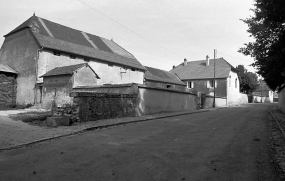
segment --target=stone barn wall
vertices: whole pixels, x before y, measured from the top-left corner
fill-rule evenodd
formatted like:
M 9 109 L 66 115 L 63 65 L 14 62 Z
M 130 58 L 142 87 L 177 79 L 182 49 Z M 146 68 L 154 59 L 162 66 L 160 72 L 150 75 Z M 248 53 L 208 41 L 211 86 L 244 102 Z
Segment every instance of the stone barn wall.
M 16 93 L 17 87 L 16 78 L 14 74 L 5 73 L 1 73 L 0 71 L 0 107 L 4 107 L 16 105 Z

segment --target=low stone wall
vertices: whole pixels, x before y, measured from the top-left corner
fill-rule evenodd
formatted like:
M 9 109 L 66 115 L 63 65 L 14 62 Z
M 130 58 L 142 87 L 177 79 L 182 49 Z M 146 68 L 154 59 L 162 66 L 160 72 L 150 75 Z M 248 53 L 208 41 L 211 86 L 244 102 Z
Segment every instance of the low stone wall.
M 198 99 L 197 94 L 191 93 L 184 91 L 169 89 L 164 88 L 152 87 L 141 85 L 138 86 L 137 109 L 136 108 L 138 117 L 139 116 L 158 113 L 165 112 L 174 112 L 181 111 L 194 110 L 198 108 Z
M 104 119 L 124 117 L 131 117 L 166 112 L 184 111 L 197 109 L 198 102 L 197 95 L 195 94 L 183 91 L 159 88 L 149 87 L 144 85 L 132 84 L 128 84 L 124 85 L 111 85 L 87 88 L 75 88 L 70 95 L 73 99 L 72 105 L 68 105 L 55 109 L 53 116 L 70 116 L 73 122 L 78 121 L 82 122 L 93 121 Z
M 248 99 L 248 95 L 243 93 L 240 93 L 238 101 L 238 104 L 247 104 L 249 102 Z
M 78 117 L 81 122 L 94 121 L 102 119 L 114 118 L 125 117 L 132 117 L 137 115 L 135 110 L 136 106 L 136 100 L 137 94 L 127 94 L 105 93 L 101 93 L 81 92 L 77 92 L 72 94 L 74 98 L 73 106 L 78 107 L 79 111 L 78 113 Z
M 210 108 L 214 107 L 213 106 L 214 97 L 212 96 L 202 96 L 201 101 L 202 102 L 201 105 L 203 109 Z M 227 99 L 225 98 L 220 97 L 216 97 L 215 100 L 215 107 L 222 107 L 227 105 Z
M 278 107 L 281 111 L 285 113 L 285 87 L 283 87 L 278 93 Z

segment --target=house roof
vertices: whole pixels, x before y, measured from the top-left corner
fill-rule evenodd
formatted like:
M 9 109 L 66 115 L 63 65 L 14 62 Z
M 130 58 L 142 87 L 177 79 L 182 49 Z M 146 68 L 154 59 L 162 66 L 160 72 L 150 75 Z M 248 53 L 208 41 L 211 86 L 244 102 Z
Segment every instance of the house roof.
M 32 16 L 27 20 L 3 37 L 6 37 L 14 33 L 22 30 L 28 27 L 34 35 L 40 46 L 46 48 L 66 52 L 83 56 L 97 59 L 113 63 L 128 66 L 142 70 L 146 70 L 135 57 L 130 53 L 113 41 L 95 35 L 70 28 L 50 21 L 36 16 Z
M 183 63 L 179 65 L 170 71 L 171 72 L 177 74 L 181 80 L 194 79 L 208 79 L 213 78 L 214 74 L 214 59 L 210 59 L 209 62 L 209 66 L 206 66 L 206 60 L 190 61 L 185 65 Z M 231 64 L 230 64 L 225 60 L 222 58 L 217 58 L 219 59 L 215 59 L 215 77 L 218 78 L 227 78 L 229 75 L 230 71 L 238 72 L 237 71 Z
M 7 65 L 1 64 L 0 65 L 0 72 L 5 72 L 17 74 L 19 73 Z
M 57 67 L 49 71 L 43 75 L 39 77 L 44 77 L 60 75 L 70 75 L 74 74 L 74 72 L 80 69 L 85 66 L 89 66 L 89 68 L 93 71 L 97 78 L 99 78 L 99 77 L 94 71 L 87 63 L 82 63 L 84 64 L 68 65 L 70 66 Z
M 259 82 L 259 85 L 257 89 L 252 92 L 267 92 L 265 91 L 269 92 L 267 91 L 272 91 L 264 81 L 263 80 L 260 84 Z
M 185 83 L 180 80 L 176 75 L 172 73 L 167 71 L 154 68 L 145 66 L 145 67 L 147 70 L 147 71 L 144 76 L 146 80 L 154 81 L 159 82 L 169 83 L 179 85 L 184 85 L 185 87 Z

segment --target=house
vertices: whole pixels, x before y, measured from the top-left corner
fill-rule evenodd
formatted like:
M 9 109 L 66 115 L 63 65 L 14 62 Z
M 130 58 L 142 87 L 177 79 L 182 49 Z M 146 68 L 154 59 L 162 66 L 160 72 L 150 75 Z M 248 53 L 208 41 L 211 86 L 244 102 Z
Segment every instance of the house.
M 252 92 L 253 102 L 260 103 L 273 103 L 274 92 L 270 89 L 264 81 L 261 81 L 259 84 L 258 88 Z
M 100 78 L 97 81 L 97 85 L 112 84 L 119 84 L 134 83 L 143 84 L 145 68 L 142 65 L 133 55 L 113 41 L 85 32 L 67 27 L 33 15 L 33 16 L 5 35 L 5 39 L 1 48 L 0 59 L 0 63 L 8 66 L 18 72 L 17 81 L 17 87 L 16 100 L 17 104 L 41 104 L 43 89 L 43 77 L 40 77 L 56 67 L 60 67 L 85 63 L 88 63 Z
M 145 67 L 147 70 L 144 77 L 144 84 L 150 87 L 156 87 L 161 88 L 174 89 L 178 90 L 185 91 L 186 85 L 186 84 L 179 79 L 178 76 L 170 72 L 163 70 L 145 66 Z
M 72 103 L 72 97 L 69 96 L 73 88 L 77 87 L 81 87 L 96 86 L 97 84 L 97 80 L 100 79 L 99 77 L 87 62 L 83 64 L 79 64 L 61 67 L 57 67 L 49 71 L 45 74 L 39 77 L 43 77 L 43 89 L 41 101 L 45 108 L 50 109 L 53 103 L 56 103 L 57 106 L 61 107 L 64 105 Z
M 223 105 L 227 105 L 241 103 L 239 102 L 247 100 L 247 96 L 240 94 L 239 81 L 236 69 L 229 63 L 223 58 L 219 58 L 215 59 L 215 83 L 214 80 L 214 59 L 211 59 L 207 56 L 205 60 L 191 61 L 187 61 L 187 59 L 184 59 L 184 62 L 177 66 L 173 68 L 170 72 L 175 73 L 183 82 L 187 84 L 187 88 L 192 92 L 195 92 L 199 94 L 204 94 L 209 97 L 214 96 L 214 85 L 215 87 L 216 104 Z
M 16 87 L 17 89 L 16 78 L 18 73 L 10 67 L 6 65 L 0 64 L 0 107 L 13 106 L 16 104 Z

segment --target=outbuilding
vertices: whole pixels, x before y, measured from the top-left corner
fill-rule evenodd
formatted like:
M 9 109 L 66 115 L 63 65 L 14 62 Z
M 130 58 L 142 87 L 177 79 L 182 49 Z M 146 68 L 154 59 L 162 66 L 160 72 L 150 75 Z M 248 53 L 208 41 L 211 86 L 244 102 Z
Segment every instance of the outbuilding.
M 97 84 L 97 80 L 100 79 L 93 69 L 86 63 L 81 64 L 71 65 L 69 66 L 57 67 L 49 71 L 45 74 L 41 76 L 43 79 L 42 89 L 43 91 L 41 99 L 42 99 L 42 104 L 45 108 L 50 109 L 53 103 L 60 107 L 64 106 L 64 105 L 72 103 L 72 97 L 69 96 L 73 88 L 77 87 L 81 87 L 96 86 Z

